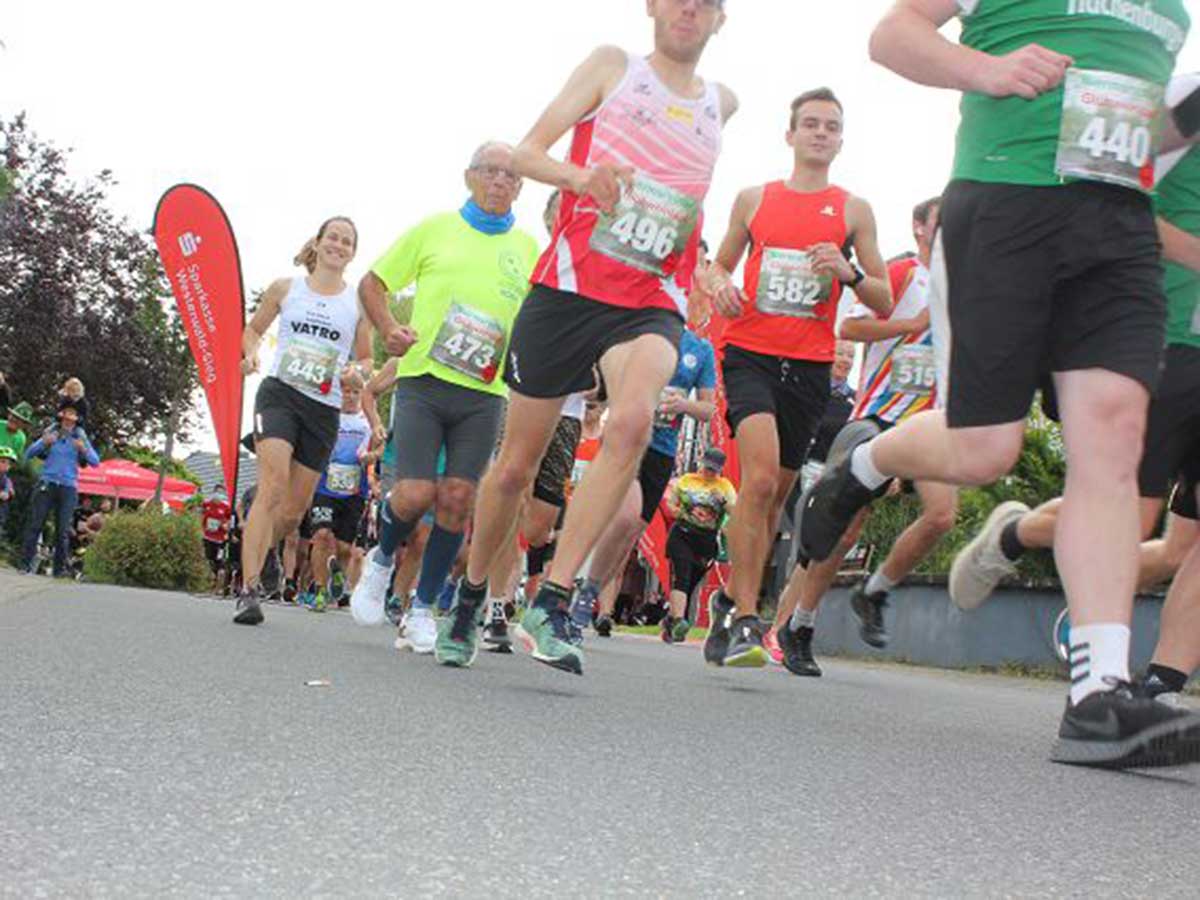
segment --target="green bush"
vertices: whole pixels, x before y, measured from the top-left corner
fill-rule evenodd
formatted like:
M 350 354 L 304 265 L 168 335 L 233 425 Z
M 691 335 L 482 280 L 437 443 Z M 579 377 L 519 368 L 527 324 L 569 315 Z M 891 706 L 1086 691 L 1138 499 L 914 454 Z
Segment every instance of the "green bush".
M 84 575 L 88 580 L 122 585 L 130 585 L 157 589 L 199 591 L 208 585 L 208 570 L 204 556 L 199 518 L 191 515 L 163 515 L 158 510 L 146 510 L 114 513 L 107 521 L 85 556 Z
M 1029 419 L 1023 452 L 1012 472 L 1000 481 L 986 487 L 960 490 L 958 517 L 954 528 L 918 567 L 916 574 L 945 577 L 956 554 L 978 532 L 987 516 L 996 505 L 1007 500 L 1018 500 L 1032 507 L 1062 494 L 1065 473 L 1060 428 L 1036 412 Z M 877 502 L 864 529 L 862 540 L 872 545 L 874 564 L 882 561 L 899 535 L 919 514 L 919 500 L 911 494 Z M 1057 573 L 1051 552 L 1028 553 L 1018 565 L 1021 583 L 1034 586 L 1058 586 Z

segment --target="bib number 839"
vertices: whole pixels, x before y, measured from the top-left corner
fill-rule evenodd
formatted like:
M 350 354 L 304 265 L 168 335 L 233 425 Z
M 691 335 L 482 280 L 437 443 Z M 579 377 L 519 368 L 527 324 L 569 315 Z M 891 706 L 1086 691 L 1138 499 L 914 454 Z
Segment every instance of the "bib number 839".
M 679 235 L 677 229 L 670 225 L 661 223 L 651 216 L 639 216 L 637 211 L 632 210 L 625 213 L 612 223 L 610 230 L 620 243 L 627 245 L 639 253 L 647 254 L 658 260 L 665 260 L 675 248 Z
M 1111 157 L 1122 163 L 1126 163 L 1138 168 L 1146 165 L 1150 158 L 1153 144 L 1152 136 L 1149 128 L 1145 126 L 1133 126 L 1127 121 L 1115 122 L 1110 134 L 1105 118 L 1097 116 L 1090 120 L 1078 140 L 1078 144 L 1089 152 L 1093 158 Z

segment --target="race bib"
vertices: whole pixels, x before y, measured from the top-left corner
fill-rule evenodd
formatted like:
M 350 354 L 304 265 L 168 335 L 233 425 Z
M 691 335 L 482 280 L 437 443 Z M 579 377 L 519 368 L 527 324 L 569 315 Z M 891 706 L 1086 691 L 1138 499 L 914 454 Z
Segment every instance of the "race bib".
M 304 392 L 329 393 L 334 379 L 337 375 L 340 356 L 338 348 L 324 344 L 296 339 L 292 339 L 288 344 L 281 358 L 278 370 L 280 380 L 292 387 Z
M 893 365 L 891 379 L 891 387 L 893 391 L 922 396 L 931 394 L 936 383 L 936 365 L 933 346 L 928 345 L 906 345 L 898 348 L 893 355 Z
M 205 522 L 204 530 L 209 533 L 216 533 L 221 531 L 223 527 L 221 519 L 211 518 L 207 518 Z
M 674 272 L 697 224 L 699 206 L 695 199 L 641 174 L 636 174 L 631 188 L 624 191 L 612 213 L 600 213 L 588 245 L 594 250 L 636 269 L 662 277 Z
M 485 384 L 491 384 L 496 377 L 506 344 L 506 332 L 504 326 L 493 318 L 462 303 L 453 302 L 435 338 L 429 357 L 451 369 Z
M 1161 131 L 1161 119 L 1165 90 L 1163 86 L 1136 78 L 1104 71 L 1071 68 L 1066 74 L 1055 172 L 1061 177 L 1101 181 L 1145 191 L 1153 189 L 1154 163 Z
M 326 471 L 326 485 L 329 490 L 341 494 L 353 494 L 358 491 L 361 481 L 361 468 L 357 465 L 333 463 L 329 465 Z
M 813 319 L 818 318 L 816 307 L 828 300 L 832 292 L 832 276 L 813 274 L 809 255 L 803 250 L 766 247 L 763 252 L 756 297 L 756 307 L 761 313 Z
M 663 412 L 661 406 L 672 398 L 686 398 L 687 392 L 678 387 L 666 386 L 660 394 L 659 405 L 656 410 L 654 423 L 656 427 L 674 427 L 680 415 Z

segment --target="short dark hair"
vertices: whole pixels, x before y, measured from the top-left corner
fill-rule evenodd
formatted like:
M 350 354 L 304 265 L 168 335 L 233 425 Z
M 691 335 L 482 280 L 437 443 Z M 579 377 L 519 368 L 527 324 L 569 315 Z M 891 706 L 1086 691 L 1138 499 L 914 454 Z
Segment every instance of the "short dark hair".
M 796 120 L 799 109 L 808 102 L 817 101 L 822 101 L 834 103 L 840 111 L 844 111 L 842 104 L 831 89 L 827 87 L 819 87 L 800 94 L 791 103 L 790 110 L 789 129 L 794 130 L 796 126 Z
M 941 199 L 940 195 L 928 199 L 918 204 L 913 208 L 912 217 L 913 221 L 927 224 L 930 216 L 935 208 L 940 205 Z

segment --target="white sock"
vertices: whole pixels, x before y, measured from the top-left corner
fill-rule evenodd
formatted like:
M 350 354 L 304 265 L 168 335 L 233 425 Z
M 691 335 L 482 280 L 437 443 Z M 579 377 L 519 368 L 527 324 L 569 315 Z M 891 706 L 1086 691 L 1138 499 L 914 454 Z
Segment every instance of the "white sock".
M 888 593 L 896 586 L 896 582 L 893 581 L 884 574 L 881 568 L 871 575 L 866 584 L 865 589 L 866 594 L 870 595 L 879 592 Z
M 797 605 L 789 621 L 790 630 L 795 631 L 802 627 L 814 628 L 817 613 L 816 610 L 807 610 Z
M 1071 675 L 1070 702 L 1075 705 L 1094 693 L 1111 690 L 1113 686 L 1110 682 L 1114 679 L 1126 682 L 1130 680 L 1128 664 L 1131 635 L 1130 628 L 1123 624 L 1100 624 L 1085 626 L 1072 626 L 1070 630 L 1070 653 Z
M 850 469 L 853 475 L 867 488 L 871 490 L 876 490 L 887 482 L 891 477 L 881 473 L 874 464 L 871 454 L 872 441 L 859 446 L 852 452 Z

